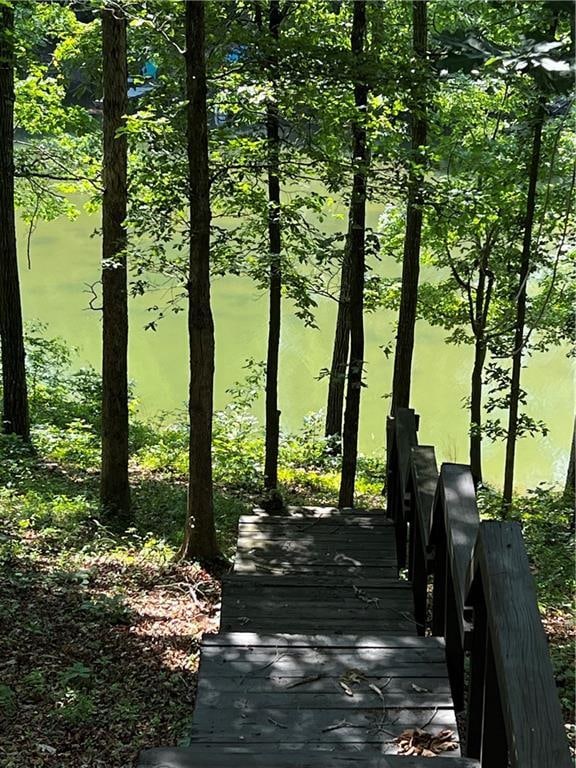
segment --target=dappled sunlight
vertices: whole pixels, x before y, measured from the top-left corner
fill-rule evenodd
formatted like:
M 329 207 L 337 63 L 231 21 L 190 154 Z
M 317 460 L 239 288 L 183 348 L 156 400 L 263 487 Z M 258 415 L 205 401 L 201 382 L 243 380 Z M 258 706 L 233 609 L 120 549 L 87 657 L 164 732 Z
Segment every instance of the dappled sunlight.
M 3 631 L 0 635 L 0 655 L 2 659 L 3 725 L 2 765 L 19 768 L 65 765 L 74 768 L 104 768 L 131 765 L 138 749 L 149 744 L 174 741 L 191 710 L 196 684 L 199 644 L 203 633 L 217 629 L 220 584 L 196 565 L 161 565 L 135 557 L 136 553 L 55 555 L 44 551 L 41 537 L 28 529 L 21 534 L 26 553 L 16 554 L 17 533 L 13 533 L 13 554 L 0 564 L 0 606 Z

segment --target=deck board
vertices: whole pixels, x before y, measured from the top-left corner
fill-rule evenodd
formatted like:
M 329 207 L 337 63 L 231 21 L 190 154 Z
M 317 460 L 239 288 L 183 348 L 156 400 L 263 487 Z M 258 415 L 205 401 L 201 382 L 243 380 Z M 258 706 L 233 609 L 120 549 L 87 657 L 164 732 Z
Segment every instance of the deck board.
M 220 632 L 204 637 L 198 679 L 198 693 L 187 750 L 158 751 L 145 754 L 139 768 L 242 768 L 250 766 L 265 768 L 325 768 L 329 766 L 377 768 L 421 768 L 422 760 L 388 757 L 396 752 L 395 738 L 408 728 L 424 728 L 433 735 L 446 728 L 458 733 L 448 677 L 443 639 L 417 637 L 411 585 L 398 579 L 394 528 L 381 512 L 300 507 L 278 516 L 258 512 L 241 518 L 233 573 L 224 578 Z M 459 748 L 436 760 L 437 768 L 472 768 L 476 762 L 460 760 Z

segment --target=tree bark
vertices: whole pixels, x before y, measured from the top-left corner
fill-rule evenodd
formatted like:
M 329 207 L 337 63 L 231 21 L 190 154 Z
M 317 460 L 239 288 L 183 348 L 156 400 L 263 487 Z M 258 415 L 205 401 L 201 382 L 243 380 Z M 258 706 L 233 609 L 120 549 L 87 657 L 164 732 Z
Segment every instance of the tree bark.
M 411 121 L 411 152 L 408 181 L 407 211 L 403 254 L 402 285 L 394 363 L 391 411 L 393 416 L 399 407 L 409 407 L 410 400 L 412 359 L 413 355 L 418 290 L 420 249 L 423 214 L 423 190 L 425 159 L 423 151 L 427 138 L 427 127 L 425 85 L 426 76 L 424 70 L 427 59 L 427 7 L 426 0 L 412 0 L 413 36 L 413 51 L 418 70 L 415 75 L 412 94 Z
M 520 384 L 526 313 L 528 279 L 529 279 L 534 217 L 537 192 L 537 184 L 541 153 L 543 127 L 545 116 L 543 104 L 539 104 L 534 125 L 524 226 L 523 241 L 520 263 L 519 281 L 512 362 L 512 370 L 509 403 L 509 412 L 506 445 L 505 468 L 503 496 L 503 508 L 505 512 L 511 506 L 513 494 L 516 446 L 520 397 Z
M 365 259 L 365 231 L 367 180 L 369 156 L 365 123 L 369 88 L 363 78 L 362 67 L 365 47 L 366 29 L 366 0 L 356 0 L 353 7 L 353 21 L 351 35 L 351 46 L 354 59 L 354 97 L 357 115 L 352 125 L 352 150 L 354 170 L 350 212 L 351 231 L 350 244 L 351 271 L 350 276 L 350 361 L 347 380 L 346 405 L 344 417 L 342 474 L 339 495 L 339 507 L 353 507 L 357 456 L 358 435 L 364 354 L 364 337 L 363 314 Z
M 210 293 L 210 187 L 208 149 L 207 91 L 205 61 L 205 4 L 201 2 L 185 2 L 186 65 L 188 140 L 190 235 L 188 298 L 188 315 L 190 370 L 189 409 L 190 431 L 188 504 L 184 539 L 180 553 L 183 559 L 215 560 L 219 555 L 214 519 L 212 469 L 212 427 L 215 342 Z
M 470 414 L 470 466 L 476 488 L 483 481 L 481 448 L 482 444 L 482 408 L 483 372 L 487 351 L 488 344 L 486 336 L 486 326 L 491 302 L 494 276 L 488 268 L 489 257 L 494 243 L 493 232 L 487 236 L 485 245 L 481 250 L 479 262 L 479 275 L 476 290 L 475 306 L 472 311 L 472 295 L 468 284 L 471 312 L 471 324 L 475 339 L 474 363 L 471 379 Z
M 335 438 L 330 450 L 336 454 L 341 452 L 341 446 L 340 441 L 342 434 L 343 408 L 350 340 L 350 293 L 351 271 L 351 251 L 350 247 L 351 231 L 350 226 L 346 237 L 341 270 L 341 278 L 332 359 L 330 372 L 325 427 L 325 436 Z
M 482 435 L 482 391 L 483 385 L 482 381 L 484 364 L 486 358 L 487 346 L 483 337 L 477 337 L 475 343 L 474 364 L 471 379 L 470 416 L 470 431 L 469 450 L 471 471 L 476 487 L 482 482 L 482 457 L 481 453 Z
M 282 280 L 281 249 L 280 190 L 279 169 L 280 135 L 278 108 L 272 100 L 267 103 L 266 129 L 268 162 L 268 229 L 270 262 L 269 275 L 269 327 L 267 353 L 265 405 L 265 457 L 264 480 L 265 489 L 269 491 L 276 489 L 278 484 L 278 465 L 280 414 L 278 407 L 278 378 L 281 323 L 281 302 Z M 269 10 L 268 29 L 273 45 L 278 41 L 281 18 L 279 0 L 270 0 Z M 277 78 L 278 62 L 277 50 L 274 48 L 268 59 L 268 76 L 273 88 Z
M 576 444 L 576 420 L 575 418 L 573 430 L 570 453 L 565 483 L 564 494 L 565 499 L 574 502 L 576 490 L 575 486 L 576 484 L 576 458 L 575 454 Z
M 127 267 L 126 257 L 127 237 L 125 222 L 127 208 L 127 137 L 117 132 L 123 127 L 127 106 L 127 60 L 126 19 L 117 5 L 102 10 L 103 98 L 103 177 L 104 189 L 102 213 L 102 300 L 103 304 L 102 347 L 102 463 L 100 489 L 101 502 L 105 515 L 113 526 L 123 529 L 130 523 L 130 491 L 128 473 L 128 376 L 127 366 L 128 344 Z
M 29 414 L 26 377 L 22 313 L 17 254 L 14 194 L 14 156 L 13 152 L 14 130 L 14 63 L 15 57 L 14 34 L 14 11 L 12 7 L 0 5 L 0 334 L 2 358 L 2 410 L 3 432 L 20 435 L 24 440 L 29 440 Z

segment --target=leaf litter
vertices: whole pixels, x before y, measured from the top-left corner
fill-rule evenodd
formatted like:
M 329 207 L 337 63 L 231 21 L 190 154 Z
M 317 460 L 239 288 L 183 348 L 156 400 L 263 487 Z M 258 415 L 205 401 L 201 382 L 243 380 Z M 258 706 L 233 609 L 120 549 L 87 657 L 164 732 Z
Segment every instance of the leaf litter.
M 111 554 L 77 553 L 68 561 L 44 550 L 31 531 L 25 533 L 25 556 L 17 556 L 0 566 L 0 720 L 2 724 L 0 766 L 10 768 L 130 768 L 139 749 L 177 742 L 191 717 L 195 694 L 199 644 L 203 633 L 217 630 L 220 582 L 197 565 L 158 564 Z

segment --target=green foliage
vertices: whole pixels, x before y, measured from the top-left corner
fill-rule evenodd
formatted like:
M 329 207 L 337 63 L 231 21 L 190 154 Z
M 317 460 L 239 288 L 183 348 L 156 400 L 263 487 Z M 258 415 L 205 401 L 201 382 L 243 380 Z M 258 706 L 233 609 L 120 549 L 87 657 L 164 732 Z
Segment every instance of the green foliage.
M 44 427 L 33 429 L 33 437 L 35 444 L 47 459 L 62 463 L 63 465 L 86 470 L 98 467 L 100 459 L 99 449 L 100 443 L 91 426 L 83 421 L 74 419 L 64 428 L 48 425 Z
M 0 711 L 7 715 L 12 715 L 16 708 L 15 694 L 11 687 L 0 683 Z
M 92 674 L 92 670 L 80 662 L 75 662 L 74 664 L 60 672 L 58 680 L 60 685 L 65 688 L 77 688 L 81 689 L 89 687 Z
M 48 689 L 48 684 L 45 672 L 40 669 L 33 669 L 22 678 L 22 683 L 29 695 L 35 697 L 44 695 Z
M 69 348 L 64 339 L 48 337 L 46 324 L 35 323 L 28 326 L 25 336 L 31 417 L 32 423 L 36 425 L 51 425 L 63 429 L 73 421 L 85 424 L 87 428 L 97 434 L 100 428 L 101 376 L 92 368 L 75 370 L 71 367 L 77 351 Z
M 518 520 L 521 524 L 524 539 L 538 587 L 539 601 L 543 606 L 570 609 L 575 586 L 574 559 L 574 509 L 561 493 L 543 484 L 516 499 L 508 519 Z M 479 492 L 480 511 L 484 515 L 498 518 L 502 515 L 500 495 L 486 488 Z
M 56 703 L 57 705 L 57 716 L 68 724 L 76 726 L 85 723 L 91 719 L 96 711 L 96 704 L 90 695 L 84 692 L 71 688 L 63 692 Z
M 574 652 L 573 641 L 568 637 L 550 644 L 549 649 L 552 662 L 561 705 L 564 712 L 568 713 L 566 719 L 568 723 L 574 723 L 574 711 L 575 707 L 574 696 L 574 691 L 576 688 L 576 669 L 574 663 Z
M 130 623 L 131 613 L 127 605 L 123 596 L 118 593 L 113 595 L 102 595 L 86 601 L 81 604 L 81 609 L 86 615 L 88 619 L 102 619 L 111 625 L 121 625 Z M 88 669 L 88 678 L 90 672 Z

